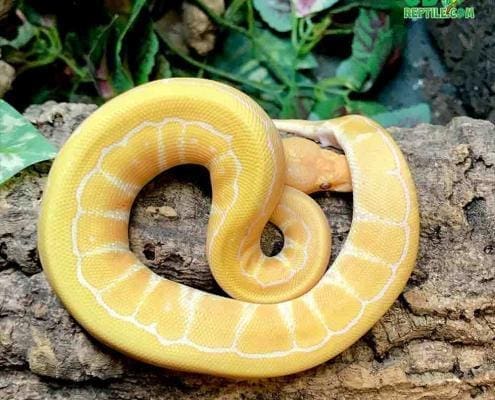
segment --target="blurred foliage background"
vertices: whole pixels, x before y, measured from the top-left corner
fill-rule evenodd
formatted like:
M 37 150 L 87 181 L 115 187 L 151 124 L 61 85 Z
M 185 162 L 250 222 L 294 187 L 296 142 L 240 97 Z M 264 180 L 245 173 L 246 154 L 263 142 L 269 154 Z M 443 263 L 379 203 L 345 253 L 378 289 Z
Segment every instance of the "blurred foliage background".
M 0 49 L 2 59 L 16 69 L 15 85 L 4 97 L 18 109 L 48 100 L 101 103 L 135 86 L 154 79 L 184 76 L 204 77 L 226 82 L 239 88 L 255 98 L 272 117 L 322 119 L 349 113 L 359 113 L 371 116 L 386 125 L 397 124 L 401 117 L 408 117 L 413 123 L 430 121 L 430 111 L 425 103 L 402 110 L 390 110 L 375 100 L 374 84 L 396 68 L 405 42 L 405 27 L 402 1 L 392 0 L 207 0 L 173 1 L 143 0 L 50 0 L 44 1 L 20 0 L 10 5 L 10 12 L 0 18 Z

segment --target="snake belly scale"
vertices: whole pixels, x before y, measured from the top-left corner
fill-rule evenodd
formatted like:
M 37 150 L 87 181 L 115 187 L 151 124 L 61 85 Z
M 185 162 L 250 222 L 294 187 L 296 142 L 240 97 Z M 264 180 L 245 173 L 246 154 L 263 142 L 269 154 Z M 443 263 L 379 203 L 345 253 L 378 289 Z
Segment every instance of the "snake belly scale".
M 344 150 L 351 173 L 354 198 L 352 226 L 342 250 L 326 272 L 330 249 L 330 231 L 324 214 L 309 196 L 285 185 L 284 149 L 275 124 L 251 98 L 228 86 L 203 79 L 177 78 L 153 82 L 136 88 L 108 102 L 81 124 L 61 150 L 51 169 L 43 199 L 38 231 L 40 258 L 49 281 L 66 308 L 89 333 L 112 348 L 143 361 L 168 368 L 241 378 L 278 376 L 302 371 L 332 358 L 357 340 L 381 317 L 403 289 L 414 265 L 418 246 L 419 218 L 414 185 L 401 151 L 383 128 L 361 116 L 349 116 L 327 121 L 332 141 Z M 213 295 L 161 278 L 141 263 L 128 247 L 128 225 L 131 206 L 140 189 L 163 170 L 184 163 L 203 164 L 210 170 L 213 194 L 205 251 L 214 277 L 231 298 Z M 260 250 L 259 239 L 268 219 L 280 227 L 285 237 L 284 248 L 276 257 L 267 257 Z

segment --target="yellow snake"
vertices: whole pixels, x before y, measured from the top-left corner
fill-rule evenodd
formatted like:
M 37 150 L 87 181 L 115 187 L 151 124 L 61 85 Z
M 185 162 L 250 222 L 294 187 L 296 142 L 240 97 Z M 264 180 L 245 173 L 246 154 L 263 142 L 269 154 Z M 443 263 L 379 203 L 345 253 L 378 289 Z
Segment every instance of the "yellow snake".
M 418 243 L 418 211 L 413 181 L 401 152 L 385 130 L 364 116 L 347 116 L 323 122 L 274 121 L 249 97 L 226 85 L 200 79 L 178 78 L 152 82 L 124 93 L 102 106 L 75 131 L 53 163 L 43 198 L 39 227 L 39 250 L 44 270 L 56 293 L 76 320 L 101 342 L 128 355 L 151 364 L 175 369 L 233 377 L 266 377 L 284 375 L 310 368 L 335 356 L 361 337 L 384 313 L 401 292 L 414 265 Z M 213 194 L 205 251 L 215 279 L 232 298 L 213 295 L 161 278 L 143 265 L 129 249 L 128 230 L 130 207 L 141 188 L 160 172 L 182 163 L 202 164 L 210 170 Z M 343 148 L 351 172 L 354 197 L 352 225 L 344 246 L 331 267 L 325 273 L 330 253 L 330 229 L 323 213 L 311 197 L 286 185 L 285 157 L 278 130 L 296 133 Z M 260 249 L 260 235 L 269 219 L 284 232 L 284 249 L 274 257 L 266 257 Z

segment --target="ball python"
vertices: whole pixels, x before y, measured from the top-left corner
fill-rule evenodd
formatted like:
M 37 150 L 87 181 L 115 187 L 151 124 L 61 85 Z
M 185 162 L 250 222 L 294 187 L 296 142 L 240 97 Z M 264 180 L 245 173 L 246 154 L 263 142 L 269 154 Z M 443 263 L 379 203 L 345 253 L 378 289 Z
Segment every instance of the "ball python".
M 43 197 L 38 229 L 38 244 L 41 261 L 51 286 L 70 313 L 91 335 L 110 347 L 139 360 L 162 367 L 236 378 L 270 377 L 285 375 L 308 369 L 334 357 L 360 338 L 384 313 L 402 291 L 414 265 L 418 246 L 418 209 L 414 185 L 405 159 L 387 131 L 365 116 L 346 116 L 326 121 L 272 120 L 251 98 L 234 88 L 205 79 L 173 78 L 144 84 L 120 95 L 100 107 L 76 129 L 53 162 Z M 206 241 L 206 256 L 215 279 L 231 298 L 214 295 L 162 278 L 143 265 L 129 248 L 128 228 L 131 205 L 142 186 L 164 170 L 183 163 L 202 164 L 209 169 L 213 194 Z M 351 175 L 353 194 L 353 219 L 348 237 L 331 267 L 326 271 L 330 253 L 330 231 L 327 220 L 315 201 L 302 191 L 312 192 L 315 185 L 326 188 L 333 183 L 299 180 L 303 191 L 285 184 L 287 175 L 297 184 L 299 172 L 286 170 L 286 159 L 279 131 L 291 132 L 343 149 Z M 259 241 L 264 227 L 270 219 L 284 234 L 284 248 L 272 258 L 262 254 Z M 298 141 L 292 149 L 295 153 L 306 146 Z

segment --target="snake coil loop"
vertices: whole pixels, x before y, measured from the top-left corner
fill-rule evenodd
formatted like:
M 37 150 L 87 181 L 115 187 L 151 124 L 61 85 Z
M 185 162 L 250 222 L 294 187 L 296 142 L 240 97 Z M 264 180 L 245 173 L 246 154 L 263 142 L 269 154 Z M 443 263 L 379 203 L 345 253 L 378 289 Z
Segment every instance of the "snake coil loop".
M 68 310 L 92 335 L 113 348 L 148 363 L 183 370 L 235 377 L 262 377 L 284 375 L 310 368 L 337 355 L 364 334 L 383 314 L 402 290 L 414 265 L 418 244 L 418 211 L 413 181 L 401 152 L 388 133 L 375 123 L 361 116 L 348 116 L 325 122 L 332 141 L 344 150 L 351 172 L 354 195 L 353 224 L 342 250 L 326 273 L 330 249 L 330 231 L 324 214 L 309 196 L 285 184 L 285 162 L 282 144 L 276 127 L 263 110 L 246 95 L 225 85 L 201 79 L 177 78 L 145 84 L 111 100 L 82 123 L 63 148 L 52 166 L 44 196 L 38 230 L 41 261 L 50 283 Z M 129 213 L 136 195 L 149 180 L 170 167 L 187 162 L 208 166 L 212 180 L 213 196 L 208 231 L 206 253 L 215 278 L 232 299 L 216 296 L 161 278 L 144 266 L 129 249 L 128 236 Z M 267 257 L 260 251 L 259 238 L 269 218 L 280 227 L 285 237 L 284 249 L 275 257 Z

